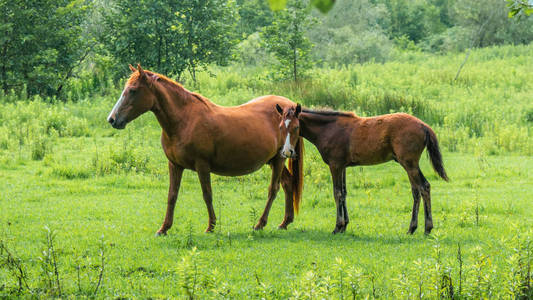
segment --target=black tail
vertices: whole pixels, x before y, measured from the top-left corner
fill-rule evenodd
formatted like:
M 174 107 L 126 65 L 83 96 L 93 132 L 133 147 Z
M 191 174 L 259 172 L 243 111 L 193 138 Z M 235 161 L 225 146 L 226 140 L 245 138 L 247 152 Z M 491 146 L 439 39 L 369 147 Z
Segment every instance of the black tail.
M 430 160 L 434 169 L 440 177 L 446 181 L 449 181 L 449 179 L 444 168 L 441 154 L 437 138 L 433 130 L 429 126 L 425 126 L 426 138 L 426 145 Z

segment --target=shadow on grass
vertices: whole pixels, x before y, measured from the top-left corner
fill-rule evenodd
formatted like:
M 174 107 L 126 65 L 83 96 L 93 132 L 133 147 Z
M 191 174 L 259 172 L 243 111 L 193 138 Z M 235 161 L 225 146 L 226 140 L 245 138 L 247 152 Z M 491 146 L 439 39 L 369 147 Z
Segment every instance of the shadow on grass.
M 171 232 L 168 236 L 160 237 L 154 237 L 154 246 L 158 244 L 179 249 L 185 249 L 195 247 L 201 250 L 214 250 L 218 248 L 254 248 L 260 245 L 262 247 L 285 247 L 293 245 L 295 247 L 368 247 L 370 248 L 382 246 L 388 247 L 393 246 L 418 246 L 426 243 L 429 251 L 433 240 L 432 235 L 424 235 L 423 232 L 416 232 L 413 236 L 403 232 L 370 233 L 359 232 L 359 233 L 348 232 L 341 234 L 332 234 L 332 232 L 315 229 L 290 229 L 286 231 L 280 230 L 251 231 L 203 233 L 195 233 L 188 235 L 181 232 Z M 442 236 L 438 241 L 444 246 L 450 246 L 455 247 L 459 242 L 462 245 L 477 244 L 479 242 L 473 238 L 469 239 L 461 238 L 459 241 L 456 237 Z M 306 246 L 305 242 L 311 243 Z

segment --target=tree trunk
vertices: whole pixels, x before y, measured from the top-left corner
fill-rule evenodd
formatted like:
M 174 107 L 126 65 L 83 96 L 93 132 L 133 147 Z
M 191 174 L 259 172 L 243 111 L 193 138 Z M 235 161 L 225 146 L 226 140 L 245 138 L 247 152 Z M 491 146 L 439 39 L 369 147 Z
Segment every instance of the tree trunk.
M 0 75 L 2 84 L 2 88 L 4 92 L 5 96 L 8 92 L 7 73 L 6 65 L 3 62 L 2 65 Z M 7 55 L 7 43 L 6 43 L 3 48 L 2 51 L 2 58 L 5 59 Z
M 297 74 L 297 50 L 295 46 L 293 49 L 293 73 L 294 81 L 296 82 L 298 81 Z

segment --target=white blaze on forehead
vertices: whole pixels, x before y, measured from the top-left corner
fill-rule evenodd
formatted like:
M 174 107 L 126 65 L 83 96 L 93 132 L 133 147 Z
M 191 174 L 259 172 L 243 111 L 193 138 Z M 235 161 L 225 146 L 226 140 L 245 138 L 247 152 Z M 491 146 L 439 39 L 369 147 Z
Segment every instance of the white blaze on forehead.
M 286 121 L 285 119 L 285 125 L 287 129 L 289 125 L 291 121 L 291 120 L 287 119 Z
M 115 114 L 115 113 L 119 106 L 120 107 L 122 103 L 124 98 L 125 88 L 124 89 L 122 92 L 120 97 L 117 101 L 110 113 L 108 117 L 108 121 L 110 119 L 113 114 Z
M 286 137 L 284 145 L 282 149 L 282 153 L 285 155 L 289 154 L 291 149 L 290 138 L 290 132 Z

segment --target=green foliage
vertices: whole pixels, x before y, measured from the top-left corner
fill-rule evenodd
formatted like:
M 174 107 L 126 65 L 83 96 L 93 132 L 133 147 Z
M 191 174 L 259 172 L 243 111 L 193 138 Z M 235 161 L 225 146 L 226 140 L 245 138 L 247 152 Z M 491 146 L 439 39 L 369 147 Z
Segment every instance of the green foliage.
M 72 75 L 73 70 L 85 57 L 90 40 L 83 36 L 83 23 L 90 10 L 91 6 L 83 0 L 38 2 L 32 1 L 0 1 L 0 29 L 2 33 L 0 40 L 0 50 L 2 59 L 0 61 L 0 86 L 5 94 L 13 91 L 27 93 L 31 95 L 39 94 L 48 96 L 59 95 L 66 82 Z
M 306 0 L 291 0 L 285 10 L 281 10 L 275 13 L 274 20 L 271 25 L 265 27 L 261 35 L 262 39 L 261 41 L 263 46 L 276 57 L 278 61 L 277 68 L 285 78 L 290 78 L 295 82 L 299 81 L 306 71 L 312 67 L 312 62 L 309 55 L 312 46 L 305 34 L 308 28 L 314 23 L 314 19 L 306 8 Z
M 263 27 L 269 25 L 272 21 L 273 12 L 269 7 L 269 2 L 262 0 L 236 0 L 236 6 L 238 13 L 239 17 L 237 21 L 237 30 L 238 34 L 245 38 L 251 34 L 255 33 Z
M 194 0 L 178 1 L 148 1 L 140 2 L 132 0 L 116 2 L 112 8 L 102 7 L 107 30 L 99 37 L 122 69 L 117 73 L 122 77 L 129 63 L 140 63 L 145 67 L 164 74 L 173 74 L 179 79 L 184 71 L 188 70 L 195 80 L 196 70 L 212 63 L 225 64 L 232 58 L 231 52 L 235 42 L 233 35 L 236 18 L 234 2 L 225 0 L 201 1 Z
M 311 3 L 316 8 L 323 13 L 325 13 L 329 12 L 334 5 L 335 4 L 335 0 L 312 0 Z M 285 8 L 287 3 L 287 0 L 268 0 L 268 1 L 270 7 L 273 11 L 277 11 L 281 10 Z
M 509 9 L 509 17 L 513 17 L 517 16 L 520 17 L 524 16 L 528 16 L 533 13 L 533 5 L 529 2 L 526 0 L 506 0 L 507 4 L 507 6 Z

